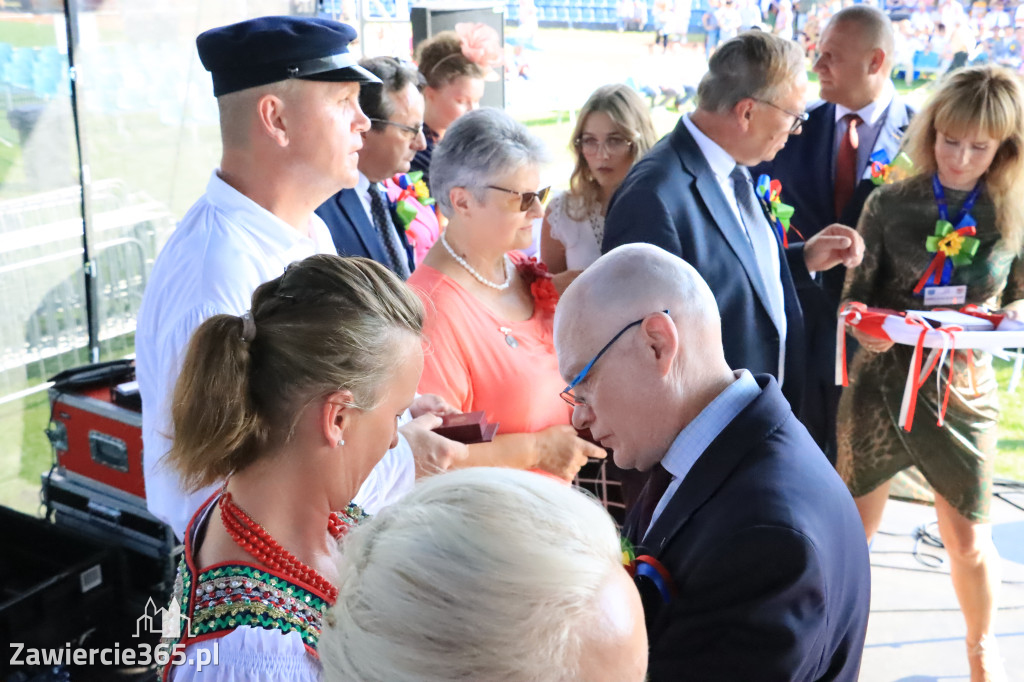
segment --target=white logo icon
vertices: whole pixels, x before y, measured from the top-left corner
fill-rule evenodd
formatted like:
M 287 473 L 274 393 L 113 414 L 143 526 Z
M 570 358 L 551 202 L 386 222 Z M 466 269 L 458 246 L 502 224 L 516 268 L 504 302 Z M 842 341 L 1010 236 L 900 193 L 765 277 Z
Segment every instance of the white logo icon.
M 149 598 L 145 607 L 143 615 L 137 619 L 136 630 L 133 636 L 137 638 L 145 634 L 153 634 L 170 639 L 176 639 L 180 637 L 183 631 L 187 632 L 190 626 L 190 619 L 180 613 L 180 606 L 176 600 L 172 600 L 167 608 L 157 607 L 152 598 Z

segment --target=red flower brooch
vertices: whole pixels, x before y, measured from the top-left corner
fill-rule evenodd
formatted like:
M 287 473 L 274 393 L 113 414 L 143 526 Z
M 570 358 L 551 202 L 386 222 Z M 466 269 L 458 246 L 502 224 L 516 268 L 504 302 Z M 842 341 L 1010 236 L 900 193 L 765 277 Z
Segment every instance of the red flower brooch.
M 551 275 L 545 265 L 533 257 L 520 261 L 516 267 L 522 277 L 529 285 L 536 306 L 542 311 L 549 313 L 554 313 L 559 297 L 557 291 L 554 286 Z

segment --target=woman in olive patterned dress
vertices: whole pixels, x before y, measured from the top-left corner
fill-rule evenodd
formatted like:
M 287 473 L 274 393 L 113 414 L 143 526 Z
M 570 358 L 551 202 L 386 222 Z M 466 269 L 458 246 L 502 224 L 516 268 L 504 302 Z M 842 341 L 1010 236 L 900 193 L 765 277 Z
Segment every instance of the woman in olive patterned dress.
M 966 302 L 1015 314 L 1024 307 L 1021 243 L 1024 230 L 1024 92 L 1016 75 L 1000 67 L 987 66 L 960 70 L 947 77 L 907 131 L 904 147 L 915 163 L 916 175 L 902 182 L 878 188 L 868 200 L 858 226 L 866 244 L 863 265 L 848 272 L 842 302 L 858 301 L 871 306 L 900 310 L 928 308 L 914 290 L 935 255 L 925 249 L 926 238 L 934 233 L 944 199 L 946 218 L 957 228 L 974 220 L 979 247 L 971 263 L 953 269 L 949 285 L 966 285 Z M 942 396 L 931 379 L 921 389 L 910 433 L 899 427 L 900 407 L 913 348 L 874 338 L 847 327 L 860 344 L 850 371 L 850 385 L 841 398 L 838 428 L 838 469 L 856 499 L 869 541 L 878 528 L 893 475 L 915 464 L 933 488 L 940 534 L 950 557 L 950 572 L 965 620 L 972 682 L 1000 679 L 998 656 L 994 654 L 993 624 L 998 561 L 988 519 L 997 435 L 997 389 L 990 355 L 975 350 L 957 351 L 953 356 L 954 373 L 944 425 L 936 425 Z M 945 392 L 948 372 L 943 372 L 940 389 Z

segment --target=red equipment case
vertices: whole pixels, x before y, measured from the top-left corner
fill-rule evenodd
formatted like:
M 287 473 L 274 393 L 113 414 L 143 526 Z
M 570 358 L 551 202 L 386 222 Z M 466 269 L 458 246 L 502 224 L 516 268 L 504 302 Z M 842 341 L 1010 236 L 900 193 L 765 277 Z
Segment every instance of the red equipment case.
M 130 495 L 145 509 L 145 488 L 142 458 L 141 411 L 113 403 L 115 387 L 110 385 L 71 387 L 57 385 L 49 390 L 53 423 L 48 434 L 56 451 L 57 463 L 70 480 L 80 477 L 100 483 Z

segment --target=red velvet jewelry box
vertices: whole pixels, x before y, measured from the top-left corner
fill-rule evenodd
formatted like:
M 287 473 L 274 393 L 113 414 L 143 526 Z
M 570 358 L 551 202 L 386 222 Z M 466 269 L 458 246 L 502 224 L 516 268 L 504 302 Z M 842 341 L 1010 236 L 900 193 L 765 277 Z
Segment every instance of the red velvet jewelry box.
M 435 429 L 435 433 L 449 439 L 466 444 L 472 444 L 492 441 L 498 430 L 500 423 L 488 423 L 484 411 L 448 415 L 442 418 L 442 424 Z

